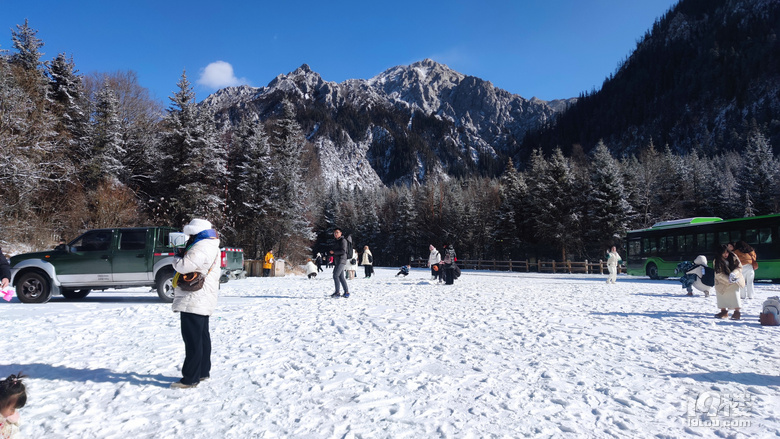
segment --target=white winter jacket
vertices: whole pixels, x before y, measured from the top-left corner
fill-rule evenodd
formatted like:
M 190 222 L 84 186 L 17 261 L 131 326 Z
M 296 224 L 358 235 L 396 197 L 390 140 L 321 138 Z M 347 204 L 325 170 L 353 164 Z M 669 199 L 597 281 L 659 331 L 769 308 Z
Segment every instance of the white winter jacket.
M 204 239 L 194 244 L 186 253 L 184 257 L 174 257 L 173 268 L 178 272 L 184 274 L 196 271 L 204 274 L 208 273 L 203 286 L 200 290 L 190 292 L 184 291 L 177 287 L 174 291 L 173 312 L 186 312 L 206 316 L 210 316 L 216 308 L 221 271 L 219 258 L 220 254 L 220 239 Z
M 435 249 L 435 248 L 431 250 L 428 261 L 428 265 L 429 267 L 437 264 L 441 261 L 441 256 L 439 252 L 439 251 Z

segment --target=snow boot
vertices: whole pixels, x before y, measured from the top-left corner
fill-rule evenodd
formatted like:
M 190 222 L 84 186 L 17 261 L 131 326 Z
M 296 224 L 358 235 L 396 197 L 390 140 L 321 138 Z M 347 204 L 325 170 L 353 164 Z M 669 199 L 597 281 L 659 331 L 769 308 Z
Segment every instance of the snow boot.
M 727 310 L 722 310 L 722 311 L 715 315 L 715 319 L 716 318 L 722 319 L 728 317 L 728 313 Z
M 741 314 L 739 310 L 735 310 L 733 314 L 732 315 L 731 319 L 734 320 L 740 320 Z
M 331 295 L 332 298 L 337 298 L 341 297 L 341 294 L 337 292 L 336 292 Z
M 350 293 L 349 292 L 345 292 L 343 295 L 344 298 L 348 298 L 350 297 Z

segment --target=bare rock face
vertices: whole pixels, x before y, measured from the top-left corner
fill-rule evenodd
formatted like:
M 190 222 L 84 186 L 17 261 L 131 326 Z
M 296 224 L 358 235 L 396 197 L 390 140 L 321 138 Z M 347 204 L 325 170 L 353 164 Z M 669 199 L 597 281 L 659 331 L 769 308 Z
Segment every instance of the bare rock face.
M 459 73 L 442 64 L 428 59 L 406 66 L 396 66 L 369 80 L 353 79 L 338 83 L 325 81 L 305 64 L 289 74 L 278 76 L 265 87 L 259 88 L 244 86 L 223 89 L 206 98 L 200 105 L 214 114 L 217 126 L 226 131 L 245 118 L 264 120 L 278 116 L 281 101 L 287 99 L 295 105 L 298 121 L 317 150 L 323 179 L 330 184 L 365 187 L 387 184 L 421 182 L 431 178 L 439 179 L 485 172 L 486 161 L 501 161 L 516 154 L 519 143 L 527 131 L 549 121 L 556 113 L 564 110 L 574 99 L 547 102 L 533 98 L 529 100 L 495 87 L 488 81 Z

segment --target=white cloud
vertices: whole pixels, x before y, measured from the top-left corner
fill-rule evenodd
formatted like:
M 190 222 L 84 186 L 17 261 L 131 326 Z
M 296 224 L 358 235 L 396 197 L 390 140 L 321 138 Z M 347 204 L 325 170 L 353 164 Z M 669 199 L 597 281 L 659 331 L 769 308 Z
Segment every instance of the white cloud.
M 212 63 L 211 63 L 203 69 L 197 83 L 206 87 L 216 89 L 232 86 L 236 86 L 250 83 L 246 78 L 238 78 L 235 76 L 233 68 L 231 64 L 223 61 L 217 61 Z

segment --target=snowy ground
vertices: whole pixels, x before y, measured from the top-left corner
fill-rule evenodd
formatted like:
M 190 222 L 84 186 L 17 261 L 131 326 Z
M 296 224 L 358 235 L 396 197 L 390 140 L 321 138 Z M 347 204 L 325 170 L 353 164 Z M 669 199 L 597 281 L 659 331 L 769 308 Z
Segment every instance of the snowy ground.
M 212 378 L 194 389 L 174 390 L 168 384 L 180 378 L 179 369 L 184 353 L 177 314 L 144 289 L 97 292 L 78 302 L 55 298 L 45 306 L 0 302 L 0 322 L 5 333 L 0 342 L 0 376 L 22 371 L 30 376 L 28 406 L 22 409 L 22 431 L 28 438 L 308 438 L 671 437 L 774 437 L 780 435 L 779 327 L 760 327 L 757 317 L 764 297 L 780 294 L 778 285 L 759 284 L 756 298 L 745 305 L 743 321 L 715 320 L 715 297 L 685 297 L 679 283 L 620 276 L 617 285 L 605 285 L 605 276 L 495 273 L 466 271 L 453 287 L 430 282 L 427 270 L 416 269 L 406 278 L 395 278 L 396 269 L 377 269 L 375 278 L 350 280 L 350 299 L 325 298 L 334 290 L 328 269 L 322 278 L 309 281 L 305 277 L 253 278 L 223 284 L 218 310 L 211 320 L 214 349 Z M 697 422 L 721 426 L 696 426 Z

